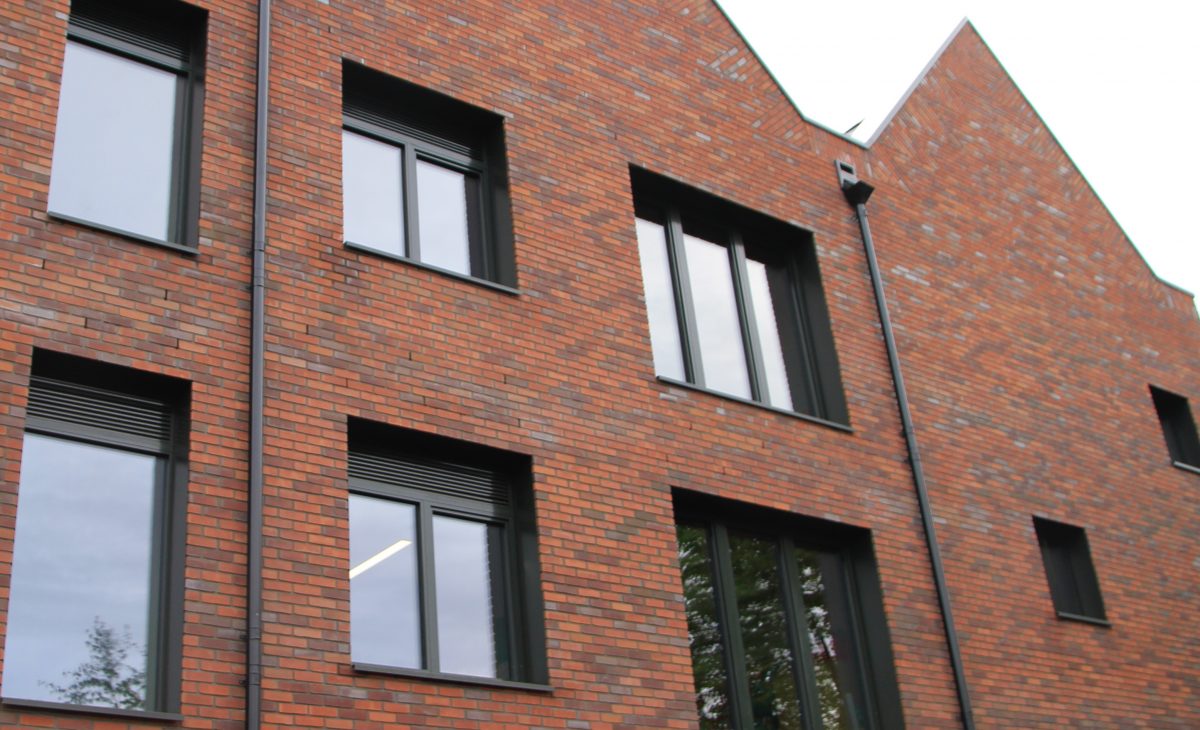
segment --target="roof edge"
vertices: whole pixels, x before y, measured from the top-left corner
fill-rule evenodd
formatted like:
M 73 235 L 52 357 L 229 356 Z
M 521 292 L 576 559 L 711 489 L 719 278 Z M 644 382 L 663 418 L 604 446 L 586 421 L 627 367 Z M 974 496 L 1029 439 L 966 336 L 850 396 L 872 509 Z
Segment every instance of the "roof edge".
M 936 64 L 965 28 L 970 27 L 1005 76 L 1041 125 L 1101 206 L 1110 220 L 1114 223 L 1127 244 L 1134 252 L 1150 275 L 1158 282 L 1196 300 L 1196 294 L 1160 276 L 1134 243 L 1132 238 L 1053 130 L 1010 73 L 979 31 L 968 18 L 964 17 L 922 70 L 876 130 L 864 147 L 869 151 L 883 134 Z
M 865 148 L 870 148 L 888 128 L 894 119 L 950 46 L 957 38 L 964 28 L 969 27 L 974 28 L 968 17 L 963 17 L 918 74 L 911 84 L 884 118 L 870 138 L 865 144 Z M 977 29 L 975 34 L 979 35 Z
M 865 150 L 869 148 L 869 144 L 833 129 L 806 116 L 795 101 L 737 25 L 729 14 L 721 5 L 720 0 L 712 0 L 712 5 L 716 8 L 756 61 L 759 68 L 763 70 L 779 92 L 794 110 L 802 121 L 843 141 Z

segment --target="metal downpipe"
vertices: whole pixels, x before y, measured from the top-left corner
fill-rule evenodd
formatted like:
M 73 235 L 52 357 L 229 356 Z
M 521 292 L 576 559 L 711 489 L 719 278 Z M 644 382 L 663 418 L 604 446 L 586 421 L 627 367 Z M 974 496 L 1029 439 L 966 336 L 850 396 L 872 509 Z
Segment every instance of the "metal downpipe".
M 254 175 L 251 328 L 249 486 L 247 513 L 247 574 L 246 695 L 245 722 L 247 730 L 258 730 L 261 722 L 262 665 L 263 490 L 264 474 L 264 399 L 266 256 L 266 192 L 269 92 L 270 0 L 259 0 L 258 10 Z
M 958 701 L 964 730 L 971 730 L 975 728 L 957 633 L 953 619 L 951 604 L 923 471 L 923 467 L 910 410 L 908 398 L 882 280 L 869 224 L 866 203 L 874 189 L 868 184 L 858 179 L 852 166 L 838 161 L 839 182 L 847 201 L 854 207 L 857 216 L 880 320 L 900 414 L 914 485 L 923 525 L 952 666 L 955 677 Z

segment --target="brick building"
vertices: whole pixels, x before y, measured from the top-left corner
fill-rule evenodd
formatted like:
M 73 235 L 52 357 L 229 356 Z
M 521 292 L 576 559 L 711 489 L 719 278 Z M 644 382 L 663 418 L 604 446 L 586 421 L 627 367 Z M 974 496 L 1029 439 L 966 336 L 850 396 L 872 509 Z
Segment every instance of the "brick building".
M 1191 296 L 1156 278 L 969 24 L 951 38 L 869 146 L 835 135 L 800 116 L 718 8 L 707 0 L 559 4 L 206 0 L 18 2 L 0 8 L 0 146 L 0 628 L 4 628 L 0 724 L 14 728 L 910 728 L 1195 727 L 1200 721 L 1199 445 L 1191 410 L 1200 399 L 1200 330 Z

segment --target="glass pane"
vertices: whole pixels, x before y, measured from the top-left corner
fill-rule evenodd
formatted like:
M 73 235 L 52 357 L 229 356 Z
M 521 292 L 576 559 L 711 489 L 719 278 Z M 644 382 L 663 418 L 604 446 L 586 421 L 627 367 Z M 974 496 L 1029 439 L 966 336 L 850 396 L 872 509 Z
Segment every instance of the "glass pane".
M 343 220 L 345 240 L 398 256 L 407 256 L 404 229 L 403 196 L 402 149 L 343 129 Z
M 857 730 L 866 726 L 866 716 L 856 678 L 858 673 L 849 607 L 845 605 L 845 592 L 840 583 L 840 559 L 837 555 L 797 549 L 797 565 L 805 607 L 817 691 L 820 704 L 821 727 L 827 730 Z
M 170 238 L 176 107 L 180 83 L 177 75 L 74 42 L 68 42 L 66 48 L 49 192 L 49 209 L 55 212 L 161 240 Z
M 416 534 L 416 508 L 411 505 L 352 493 L 349 498 L 351 606 L 351 653 L 353 661 L 394 667 L 419 668 L 423 666 L 420 627 L 420 602 Z
M 793 652 L 788 638 L 787 625 L 782 595 L 777 546 L 775 542 L 742 535 L 730 534 L 731 557 L 751 707 L 755 728 L 775 730 L 799 730 L 802 726 Z
M 639 218 L 636 222 L 636 226 L 655 371 L 659 375 L 683 381 L 686 377 L 680 338 L 680 331 L 668 252 L 666 232 L 662 225 Z
M 731 727 L 729 689 L 723 642 L 717 612 L 712 567 L 706 531 L 700 527 L 680 525 L 677 530 L 679 553 L 692 658 L 697 707 L 702 730 L 719 730 Z
M 785 297 L 772 297 L 767 266 L 763 262 L 747 259 L 747 273 L 749 281 L 749 293 L 753 306 L 756 329 L 761 349 L 766 377 L 764 402 L 780 408 L 793 409 L 793 403 L 790 391 L 787 368 L 774 304 L 775 300 L 786 301 Z M 784 277 L 775 276 L 775 282 L 780 281 Z
M 436 515 L 433 521 L 438 623 L 439 665 L 442 672 L 496 678 L 496 611 L 501 608 L 494 603 L 503 600 L 502 596 L 494 595 L 491 584 L 501 576 L 494 576 L 493 571 L 500 560 L 500 555 L 492 555 L 488 524 Z
M 751 396 L 745 352 L 727 248 L 685 233 L 684 240 L 690 285 L 695 312 L 699 343 L 698 350 L 703 369 L 705 387 L 720 392 L 744 398 Z
M 477 235 L 478 207 L 478 178 L 422 160 L 417 160 L 417 168 L 420 244 L 420 257 L 422 262 L 467 275 L 471 274 L 470 243 L 472 235 Z
M 158 477 L 158 457 L 28 433 L 24 439 L 3 679 L 5 697 L 131 709 L 147 709 L 146 700 L 148 659 L 158 651 L 151 638 L 152 560 L 164 558 L 153 554 L 154 515 Z

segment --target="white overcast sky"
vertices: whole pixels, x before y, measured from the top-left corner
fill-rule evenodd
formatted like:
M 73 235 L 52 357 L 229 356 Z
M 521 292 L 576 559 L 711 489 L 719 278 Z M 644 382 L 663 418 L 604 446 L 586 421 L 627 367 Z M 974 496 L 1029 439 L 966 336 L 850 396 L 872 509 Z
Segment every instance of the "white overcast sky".
M 807 118 L 841 132 L 864 120 L 852 136 L 866 141 L 963 18 L 969 19 L 1160 278 L 1200 296 L 1200 39 L 1200 2 L 1185 0 L 717 0 Z

